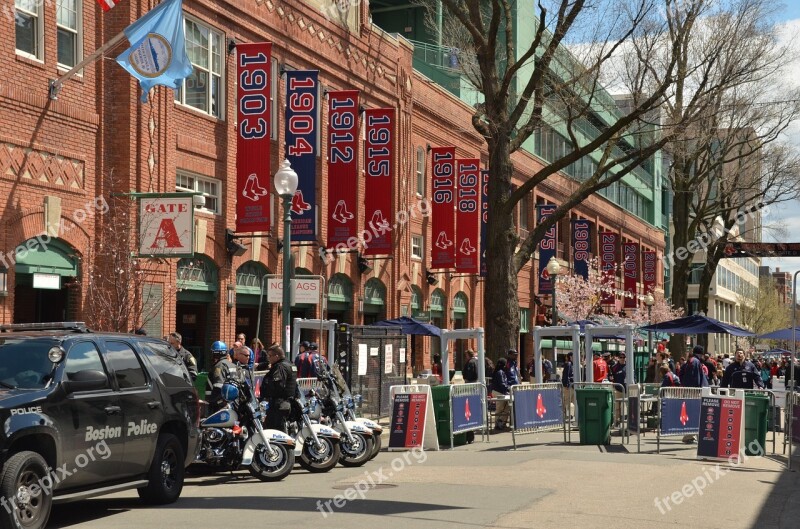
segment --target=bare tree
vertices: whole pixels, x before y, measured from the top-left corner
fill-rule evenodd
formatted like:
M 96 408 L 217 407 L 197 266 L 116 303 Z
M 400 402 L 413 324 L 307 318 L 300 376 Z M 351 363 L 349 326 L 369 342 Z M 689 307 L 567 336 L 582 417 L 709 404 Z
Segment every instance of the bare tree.
M 746 295 L 739 296 L 740 310 L 740 324 L 746 327 L 758 335 L 764 334 L 775 330 L 784 328 L 789 325 L 789 305 L 782 303 L 771 277 L 762 279 L 756 292 Z

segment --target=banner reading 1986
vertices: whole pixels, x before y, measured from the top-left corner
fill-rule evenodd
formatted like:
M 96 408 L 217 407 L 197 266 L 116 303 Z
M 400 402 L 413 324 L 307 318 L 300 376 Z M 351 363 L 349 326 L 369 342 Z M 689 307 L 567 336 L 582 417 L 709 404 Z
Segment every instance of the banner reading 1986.
M 624 289 L 627 294 L 624 299 L 624 308 L 635 308 L 639 305 L 637 297 L 638 293 L 637 285 L 639 280 L 640 265 L 639 267 L 639 243 L 628 242 L 623 244 L 623 254 L 624 262 L 623 266 L 624 284 Z
M 270 197 L 269 192 L 271 185 L 270 152 L 271 107 L 270 92 L 271 42 L 237 44 L 237 119 L 238 123 L 237 146 L 236 231 L 247 232 L 270 231 Z
M 464 159 L 456 161 L 457 189 L 457 210 L 456 241 L 457 245 L 456 270 L 466 273 L 479 273 L 479 243 L 478 238 L 479 234 L 480 210 L 479 159 Z
M 327 158 L 328 176 L 328 249 L 340 243 L 346 243 L 349 238 L 357 236 L 357 220 L 354 215 L 357 209 L 358 173 L 358 104 L 359 92 L 356 90 L 328 92 L 328 154 Z
M 392 203 L 392 188 L 394 169 L 394 131 L 395 109 L 391 108 L 367 109 L 365 113 L 365 155 L 364 160 L 366 173 L 365 212 L 365 230 L 371 233 L 371 240 L 365 243 L 364 255 L 376 255 L 392 253 L 392 227 L 390 223 L 393 218 Z
M 557 230 L 557 224 L 554 224 L 545 234 L 539 244 L 539 294 L 552 294 L 554 284 L 547 271 L 546 267 L 551 257 L 556 256 Z M 537 207 L 537 224 L 541 224 L 546 219 L 556 210 L 557 206 L 553 204 L 539 204 Z
M 599 233 L 600 251 L 600 264 L 604 281 L 604 285 L 616 290 L 616 276 L 617 258 L 619 251 L 619 234 L 608 232 Z M 615 296 L 613 292 L 604 292 L 602 296 L 602 304 L 613 304 L 615 301 Z
M 591 222 L 583 219 L 572 219 L 572 237 L 573 259 L 573 268 L 576 275 L 580 275 L 586 280 L 588 280 L 589 264 L 589 260 L 591 256 Z
M 487 274 L 486 261 L 486 255 L 488 231 L 488 192 L 489 170 L 481 170 L 481 217 L 480 242 L 480 276 L 484 278 Z
M 291 202 L 292 222 L 292 239 L 299 241 L 316 241 L 316 169 L 318 125 L 317 121 L 318 71 L 306 71 L 294 70 L 286 72 L 286 158 L 290 161 L 292 168 L 298 175 L 298 189 Z
M 431 250 L 431 268 L 438 269 L 455 267 L 455 218 L 454 214 L 455 196 L 455 147 L 449 147 L 431 148 L 432 164 L 432 174 L 433 202 L 431 207 L 433 243 Z

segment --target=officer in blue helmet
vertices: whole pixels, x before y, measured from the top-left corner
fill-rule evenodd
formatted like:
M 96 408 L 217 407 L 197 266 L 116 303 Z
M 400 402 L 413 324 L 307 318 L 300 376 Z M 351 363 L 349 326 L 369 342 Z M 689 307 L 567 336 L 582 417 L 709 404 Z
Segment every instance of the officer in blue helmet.
M 210 377 L 210 382 L 212 386 L 212 391 L 209 404 L 210 409 L 209 412 L 212 413 L 222 408 L 226 403 L 221 394 L 222 386 L 232 378 L 236 376 L 237 368 L 230 360 L 226 343 L 221 341 L 216 341 L 211 345 L 212 367 Z

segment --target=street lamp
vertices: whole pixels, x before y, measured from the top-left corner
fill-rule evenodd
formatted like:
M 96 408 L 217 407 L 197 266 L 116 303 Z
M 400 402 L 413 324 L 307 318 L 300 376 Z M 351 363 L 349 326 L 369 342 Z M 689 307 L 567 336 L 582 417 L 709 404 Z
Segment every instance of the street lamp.
M 284 159 L 279 170 L 274 174 L 274 186 L 277 193 L 282 199 L 284 214 L 284 227 L 282 253 L 283 251 L 282 303 L 283 349 L 290 358 L 289 339 L 290 317 L 290 297 L 291 255 L 290 247 L 291 243 L 291 226 L 292 222 L 290 206 L 298 185 L 298 175 L 291 167 L 290 161 Z
M 556 300 L 556 289 L 557 277 L 561 271 L 561 267 L 555 256 L 552 256 L 546 266 L 549 275 L 552 279 L 553 287 L 553 314 L 552 325 L 558 325 L 558 316 Z
M 655 301 L 652 294 L 648 293 L 644 300 L 648 313 L 648 325 L 652 324 L 651 320 L 651 316 L 652 306 L 654 305 Z M 652 354 L 652 331 L 648 331 L 648 360 Z

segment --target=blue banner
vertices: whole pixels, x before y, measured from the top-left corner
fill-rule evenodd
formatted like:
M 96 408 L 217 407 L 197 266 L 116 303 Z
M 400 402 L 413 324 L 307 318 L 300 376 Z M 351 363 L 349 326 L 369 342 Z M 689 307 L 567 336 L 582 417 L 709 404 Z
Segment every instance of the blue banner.
M 480 264 L 479 273 L 480 277 L 486 277 L 487 273 L 486 262 L 486 252 L 488 232 L 488 192 L 489 170 L 481 170 L 481 206 L 480 229 Z
M 562 392 L 561 387 L 555 387 L 538 390 L 527 390 L 515 392 L 513 405 L 514 417 L 514 428 L 518 430 L 522 429 L 551 427 L 563 425 Z
M 484 418 L 483 409 L 481 401 L 481 395 L 477 394 L 473 395 L 452 396 L 452 412 L 453 432 L 456 433 L 483 427 L 484 423 Z
M 698 434 L 700 427 L 700 399 L 682 399 L 669 398 L 661 400 L 661 423 L 660 427 L 661 435 Z
M 286 158 L 298 176 L 298 188 L 291 202 L 292 222 L 292 241 L 316 241 L 316 174 L 318 125 L 317 120 L 318 92 L 318 70 L 306 71 L 294 70 L 286 72 L 286 119 L 285 134 Z
M 553 282 L 548 273 L 546 267 L 550 259 L 556 255 L 557 237 L 557 223 L 547 231 L 539 244 L 539 279 L 538 283 L 539 287 L 538 292 L 541 294 L 552 294 L 553 290 Z M 556 210 L 557 206 L 552 204 L 540 204 L 536 206 L 537 208 L 537 225 L 540 224 Z
M 589 268 L 589 261 L 591 257 L 592 250 L 591 245 L 591 222 L 583 219 L 572 219 L 572 237 L 573 269 L 576 275 L 582 276 L 584 280 L 588 280 Z

